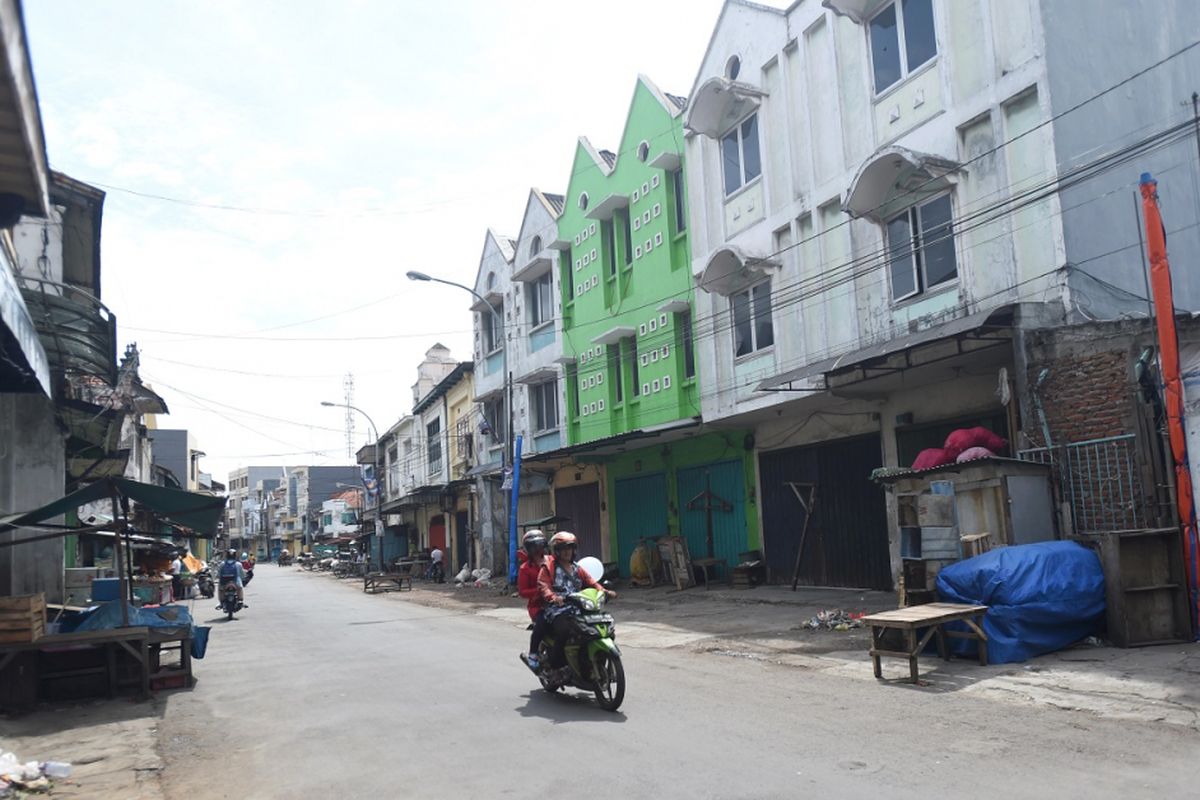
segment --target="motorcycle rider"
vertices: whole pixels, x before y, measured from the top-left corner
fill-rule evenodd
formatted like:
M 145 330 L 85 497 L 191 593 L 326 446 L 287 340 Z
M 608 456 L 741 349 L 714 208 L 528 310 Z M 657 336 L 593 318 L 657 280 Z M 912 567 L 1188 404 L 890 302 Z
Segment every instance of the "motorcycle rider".
M 243 565 L 238 559 L 237 551 L 232 548 L 227 550 L 225 559 L 221 564 L 218 571 L 219 585 L 223 585 L 228 581 L 233 581 L 237 588 L 237 596 L 240 604 L 246 606 L 244 599 L 244 583 L 245 571 Z
M 246 552 L 242 552 L 241 557 L 241 565 L 243 569 L 243 584 L 248 584 L 252 578 L 254 573 L 255 559 Z
M 565 604 L 565 598 L 586 587 L 600 590 L 610 598 L 616 596 L 615 592 L 603 587 L 575 562 L 577 547 L 576 537 L 570 531 L 559 531 L 550 540 L 551 556 L 547 558 L 539 573 L 538 580 L 539 593 L 546 604 L 545 617 L 554 632 L 555 638 L 551 667 L 557 671 L 566 669 L 565 648 L 569 639 L 583 624 L 570 606 Z
M 527 609 L 533 623 L 528 654 L 522 660 L 535 672 L 540 668 L 538 650 L 547 628 L 544 611 L 545 604 L 538 587 L 538 576 L 546 559 L 546 538 L 541 530 L 534 529 L 527 532 L 523 538 L 523 553 L 524 559 L 518 571 L 518 594 L 527 600 Z

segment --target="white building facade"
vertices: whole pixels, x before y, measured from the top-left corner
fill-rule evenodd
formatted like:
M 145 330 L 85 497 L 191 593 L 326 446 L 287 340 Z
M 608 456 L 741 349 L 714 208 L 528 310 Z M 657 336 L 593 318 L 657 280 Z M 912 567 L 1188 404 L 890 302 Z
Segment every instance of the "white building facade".
M 1078 116 L 1056 97 L 1068 91 L 1074 105 L 1168 53 L 1170 42 L 1157 42 L 1150 54 L 1126 44 L 1130 10 L 1114 2 L 1110 20 L 1091 3 L 1045 3 L 1038 0 L 803 0 L 783 9 L 730 0 L 724 6 L 693 87 L 685 119 L 693 270 L 698 289 L 696 325 L 706 424 L 752 426 L 759 457 L 758 501 L 768 564 L 789 574 L 796 554 L 796 501 L 786 484 L 801 481 L 828 487 L 806 579 L 821 583 L 890 587 L 900 564 L 894 500 L 867 481 L 876 466 L 906 466 L 921 448 L 934 447 L 954 427 L 982 425 L 1015 439 L 1018 397 L 1026 396 L 1020 331 L 1064 324 L 1086 314 L 1069 246 L 1083 254 L 1092 222 L 1074 207 L 1091 203 L 1115 216 L 1111 203 L 1120 202 L 1125 216 L 1121 243 L 1138 242 L 1131 197 L 1139 168 L 1111 171 L 1098 159 L 1128 144 L 1147 120 L 1107 107 L 1115 122 L 1104 132 L 1101 113 L 1080 132 Z M 1072 52 L 1098 43 L 1109 42 L 1123 62 L 1102 79 L 1066 72 Z M 1135 250 L 1107 276 L 1119 288 L 1146 290 L 1128 263 Z M 1170 4 L 1195 32 L 1198 8 Z M 1068 184 L 1072 169 L 1097 169 L 1095 177 Z M 1088 42 L 1066 22 L 1086 17 Z M 1075 145 L 1064 147 L 1059 134 L 1068 130 Z M 1162 75 L 1156 97 L 1174 78 Z M 1168 164 L 1156 155 L 1142 164 Z

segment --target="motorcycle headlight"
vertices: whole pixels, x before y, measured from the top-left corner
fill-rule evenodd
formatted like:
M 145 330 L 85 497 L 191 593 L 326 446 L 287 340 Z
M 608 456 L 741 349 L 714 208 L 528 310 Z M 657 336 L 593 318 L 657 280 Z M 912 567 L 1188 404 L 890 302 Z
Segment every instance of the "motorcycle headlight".
M 598 606 L 596 602 L 586 598 L 581 598 L 581 605 L 583 610 L 591 612 L 598 610 Z

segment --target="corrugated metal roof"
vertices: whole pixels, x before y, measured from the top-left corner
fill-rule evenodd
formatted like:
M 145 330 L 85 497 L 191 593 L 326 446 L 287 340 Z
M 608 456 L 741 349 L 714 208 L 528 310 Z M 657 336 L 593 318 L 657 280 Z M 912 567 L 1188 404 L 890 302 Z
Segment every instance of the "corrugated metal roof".
M 679 96 L 664 92 L 663 94 L 678 108 L 685 111 L 688 101 L 687 97 Z
M 599 154 L 610 168 L 614 166 L 617 157 L 613 152 L 602 149 Z
M 565 206 L 565 196 L 557 194 L 543 193 L 543 196 L 546 200 L 553 208 L 557 214 L 561 214 Z

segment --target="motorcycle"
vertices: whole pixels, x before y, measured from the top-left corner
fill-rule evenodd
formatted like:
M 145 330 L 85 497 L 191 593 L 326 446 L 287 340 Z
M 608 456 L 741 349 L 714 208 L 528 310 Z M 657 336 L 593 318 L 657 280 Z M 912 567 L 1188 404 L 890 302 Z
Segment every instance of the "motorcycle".
M 195 584 L 198 591 L 203 598 L 212 598 L 215 594 L 215 587 L 213 577 L 209 568 L 206 566 L 195 574 Z
M 581 623 L 579 634 L 572 636 L 565 649 L 567 667 L 556 669 L 550 666 L 554 649 L 554 634 L 548 633 L 539 646 L 539 669 L 535 672 L 545 692 L 554 693 L 568 685 L 593 693 L 599 706 L 608 711 L 616 711 L 624 700 L 626 682 L 620 651 L 615 642 L 615 623 L 613 617 L 602 609 L 607 599 L 604 592 L 591 587 L 565 597 L 564 602 L 571 608 L 563 613 L 575 614 Z M 520 659 L 529 667 L 527 655 L 522 653 Z
M 242 602 L 238 600 L 238 591 L 236 583 L 232 580 L 227 580 L 222 582 L 220 604 L 217 608 L 221 611 L 226 612 L 228 620 L 233 620 L 236 612 L 241 610 L 244 606 Z
M 291 565 L 293 562 L 293 558 L 291 553 L 285 550 L 280 553 L 277 560 L 278 566 L 282 567 Z

